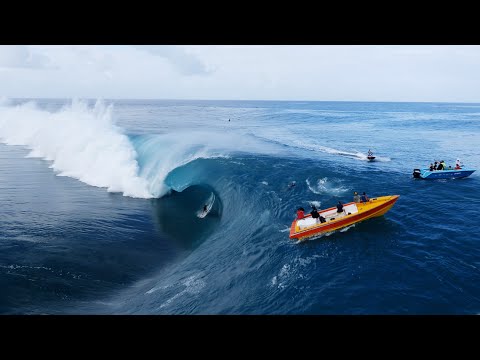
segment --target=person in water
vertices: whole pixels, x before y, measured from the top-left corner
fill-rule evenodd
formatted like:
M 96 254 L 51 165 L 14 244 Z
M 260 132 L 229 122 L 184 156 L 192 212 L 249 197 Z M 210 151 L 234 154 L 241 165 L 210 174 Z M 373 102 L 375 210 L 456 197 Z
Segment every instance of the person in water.
M 297 184 L 295 183 L 297 182 L 293 181 L 287 186 L 290 188 L 295 186 Z
M 369 200 L 369 199 L 365 192 L 364 191 L 361 197 L 361 201 L 364 203 L 368 202 Z
M 356 203 L 360 203 L 361 199 L 360 201 L 360 197 L 357 192 L 354 192 L 353 202 L 354 201 Z
M 305 212 L 304 208 L 301 207 L 297 209 L 297 219 L 303 219 L 304 217 L 304 210 Z
M 342 213 L 344 211 L 343 208 L 343 204 L 339 201 L 337 205 L 337 213 Z

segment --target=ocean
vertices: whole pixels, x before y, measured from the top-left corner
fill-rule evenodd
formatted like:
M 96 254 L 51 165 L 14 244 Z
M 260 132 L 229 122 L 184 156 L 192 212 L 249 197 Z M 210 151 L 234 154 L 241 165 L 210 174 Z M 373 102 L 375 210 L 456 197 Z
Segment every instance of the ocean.
M 478 314 L 480 310 L 480 248 L 477 243 L 480 211 L 479 171 L 465 179 L 425 180 L 412 178 L 413 168 L 426 167 L 436 159 L 453 166 L 458 157 L 468 168 L 480 168 L 480 104 L 271 101 L 0 99 L 0 314 Z M 398 201 L 386 215 L 301 243 L 289 239 L 289 228 L 300 205 L 308 211 L 313 203 L 320 209 L 351 201 L 355 190 L 368 196 L 401 195 Z M 367 162 L 366 153 L 371 148 L 378 161 Z M 210 212 L 204 217 L 199 217 L 205 204 Z

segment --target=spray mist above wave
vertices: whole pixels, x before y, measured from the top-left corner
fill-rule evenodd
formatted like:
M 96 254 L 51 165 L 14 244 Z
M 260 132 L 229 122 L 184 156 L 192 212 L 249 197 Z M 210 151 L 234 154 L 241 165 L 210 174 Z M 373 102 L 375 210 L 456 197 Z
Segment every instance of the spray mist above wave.
M 106 106 L 102 101 L 97 101 L 93 108 L 89 108 L 87 103 L 74 100 L 72 103 L 53 113 L 40 109 L 32 102 L 16 106 L 0 106 L 0 140 L 9 145 L 23 145 L 32 150 L 28 156 L 42 158 L 52 161 L 51 168 L 61 176 L 71 177 L 93 186 L 104 187 L 110 192 L 120 192 L 127 196 L 143 198 L 152 197 L 145 180 L 138 176 L 139 169 L 136 159 L 136 153 L 127 136 L 123 134 L 120 128 L 115 125 L 112 119 L 112 106 Z

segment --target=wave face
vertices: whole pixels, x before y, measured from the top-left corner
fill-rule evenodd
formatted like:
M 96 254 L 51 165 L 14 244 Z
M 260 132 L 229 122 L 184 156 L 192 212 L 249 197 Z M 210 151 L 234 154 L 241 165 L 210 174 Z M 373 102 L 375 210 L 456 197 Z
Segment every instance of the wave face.
M 101 102 L 41 100 L 32 102 L 5 99 L 0 107 L 0 139 L 8 145 L 0 144 L 0 313 L 215 314 L 326 314 L 479 313 L 478 303 L 470 299 L 480 298 L 480 284 L 478 236 L 472 219 L 478 218 L 478 207 L 464 204 L 480 204 L 477 173 L 464 180 L 415 181 L 411 170 L 440 156 L 453 161 L 458 157 L 468 166 L 480 167 L 478 109 L 438 104 L 326 103 L 166 101 L 116 101 L 114 106 Z M 297 245 L 288 238 L 289 228 L 299 206 L 324 208 L 352 199 L 354 191 L 372 196 L 399 194 L 401 198 L 387 214 Z M 359 161 L 370 148 L 381 160 L 377 162 Z M 204 217 L 199 217 L 205 204 L 210 212 Z M 449 218 L 441 210 L 449 208 Z M 42 159 L 50 161 L 51 170 Z

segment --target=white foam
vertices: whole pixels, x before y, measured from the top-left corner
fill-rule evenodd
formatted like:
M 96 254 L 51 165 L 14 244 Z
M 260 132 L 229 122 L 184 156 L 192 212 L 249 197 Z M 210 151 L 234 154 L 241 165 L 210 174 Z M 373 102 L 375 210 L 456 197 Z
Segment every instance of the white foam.
M 321 202 L 319 201 L 309 201 L 310 205 L 314 205 L 317 209 L 320 209 L 321 207 Z
M 128 139 L 112 121 L 112 106 L 107 106 L 99 100 L 93 108 L 88 108 L 87 104 L 81 101 L 72 101 L 71 105 L 65 107 L 58 111 L 53 113 L 37 108 L 33 102 L 13 107 L 0 107 L 0 141 L 10 145 L 22 145 L 32 149 L 28 157 L 38 157 L 52 161 L 51 168 L 60 175 L 75 178 L 92 186 L 105 187 L 111 192 L 120 192 L 127 196 L 146 198 L 153 197 L 147 188 L 147 182 L 138 176 L 138 166 L 134 149 Z
M 343 193 L 349 190 L 349 189 L 339 184 L 338 185 L 338 181 L 330 180 L 326 177 L 318 179 L 316 185 L 312 185 L 308 178 L 306 181 L 308 188 L 315 194 L 331 194 L 338 195 Z

